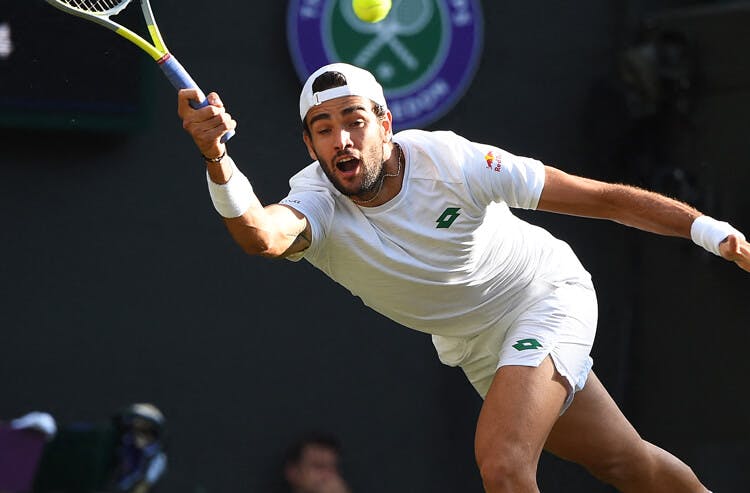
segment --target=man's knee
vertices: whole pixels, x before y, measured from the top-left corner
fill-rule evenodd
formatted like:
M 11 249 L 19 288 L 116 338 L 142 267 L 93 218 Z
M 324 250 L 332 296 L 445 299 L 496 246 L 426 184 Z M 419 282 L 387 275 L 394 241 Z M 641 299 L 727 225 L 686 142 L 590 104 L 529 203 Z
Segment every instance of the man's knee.
M 496 492 L 515 491 L 527 491 L 532 489 L 536 484 L 536 461 L 528 459 L 523 459 L 514 454 L 498 454 L 491 457 L 477 457 L 477 461 L 481 477 L 486 491 L 494 493 Z

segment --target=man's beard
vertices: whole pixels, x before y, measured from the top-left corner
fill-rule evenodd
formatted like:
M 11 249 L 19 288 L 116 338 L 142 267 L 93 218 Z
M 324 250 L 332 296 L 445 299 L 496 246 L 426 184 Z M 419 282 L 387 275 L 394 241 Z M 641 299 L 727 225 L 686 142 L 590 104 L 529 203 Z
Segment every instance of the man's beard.
M 338 180 L 334 173 L 330 168 L 335 166 L 328 165 L 330 164 L 319 159 L 321 167 L 329 180 L 339 192 L 348 197 L 357 196 L 375 192 L 379 187 L 386 174 L 383 156 L 382 146 L 374 146 L 363 151 L 360 167 L 362 171 L 362 181 L 358 189 L 355 191 L 348 189 Z M 380 153 L 377 152 L 380 148 Z

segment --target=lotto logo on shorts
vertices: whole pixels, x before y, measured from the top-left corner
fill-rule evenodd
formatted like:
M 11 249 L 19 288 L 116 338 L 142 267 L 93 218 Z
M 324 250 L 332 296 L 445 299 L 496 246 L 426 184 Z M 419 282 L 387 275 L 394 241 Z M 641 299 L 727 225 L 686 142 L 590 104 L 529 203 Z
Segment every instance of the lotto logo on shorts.
M 541 348 L 542 344 L 535 339 L 523 339 L 525 340 L 520 340 L 515 344 L 512 347 L 519 351 L 529 350 Z

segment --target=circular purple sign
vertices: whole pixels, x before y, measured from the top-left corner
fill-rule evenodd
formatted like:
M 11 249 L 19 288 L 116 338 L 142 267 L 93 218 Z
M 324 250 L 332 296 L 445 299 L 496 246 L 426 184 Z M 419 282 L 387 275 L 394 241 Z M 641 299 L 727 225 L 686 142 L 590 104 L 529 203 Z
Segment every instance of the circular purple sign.
M 288 7 L 287 20 L 287 37 L 292 60 L 302 82 L 320 66 L 335 62 L 351 63 L 371 71 L 383 86 L 396 128 L 423 127 L 433 122 L 450 110 L 464 94 L 474 75 L 481 55 L 483 36 L 483 20 L 479 0 L 395 0 L 388 16 L 380 23 L 366 23 L 357 18 L 353 11 L 350 0 L 291 0 Z

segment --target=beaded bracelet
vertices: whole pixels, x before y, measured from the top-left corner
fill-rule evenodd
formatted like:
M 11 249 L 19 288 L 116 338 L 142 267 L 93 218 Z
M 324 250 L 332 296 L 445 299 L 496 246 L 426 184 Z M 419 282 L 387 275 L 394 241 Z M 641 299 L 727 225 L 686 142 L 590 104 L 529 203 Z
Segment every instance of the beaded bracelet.
M 219 156 L 215 158 L 210 158 L 202 154 L 201 155 L 204 161 L 210 163 L 219 163 L 226 155 L 226 148 L 223 153 Z

